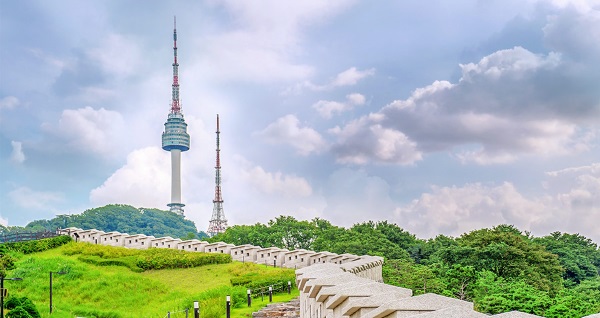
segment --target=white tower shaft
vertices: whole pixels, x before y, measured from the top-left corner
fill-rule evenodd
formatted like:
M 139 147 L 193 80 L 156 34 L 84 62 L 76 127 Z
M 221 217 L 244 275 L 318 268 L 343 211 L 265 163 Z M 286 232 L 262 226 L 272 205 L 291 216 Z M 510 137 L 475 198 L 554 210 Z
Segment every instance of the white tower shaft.
M 171 203 L 177 203 L 181 204 L 181 150 L 175 149 L 170 150 L 171 156 L 172 176 L 171 189 Z

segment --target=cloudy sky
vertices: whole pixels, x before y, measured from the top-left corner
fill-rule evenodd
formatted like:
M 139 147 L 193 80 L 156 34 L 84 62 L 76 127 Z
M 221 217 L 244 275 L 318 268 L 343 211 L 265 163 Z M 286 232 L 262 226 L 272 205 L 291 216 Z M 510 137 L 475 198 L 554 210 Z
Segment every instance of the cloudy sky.
M 170 155 L 161 148 L 161 133 L 171 103 L 173 15 L 177 20 L 182 105 L 192 142 L 190 150 L 182 155 L 182 188 L 186 214 L 202 231 L 208 227 L 214 195 L 214 175 L 216 114 L 220 114 L 224 210 L 230 225 L 262 223 L 282 214 L 302 219 L 323 218 L 343 227 L 367 220 L 389 220 L 424 239 L 441 233 L 454 236 L 471 230 L 507 223 L 541 236 L 556 231 L 579 233 L 600 243 L 600 1 L 591 0 L 334 1 L 87 1 L 39 1 L 2 1 L 0 9 L 0 223 L 21 226 L 33 220 L 74 213 L 112 203 L 165 209 L 170 200 Z

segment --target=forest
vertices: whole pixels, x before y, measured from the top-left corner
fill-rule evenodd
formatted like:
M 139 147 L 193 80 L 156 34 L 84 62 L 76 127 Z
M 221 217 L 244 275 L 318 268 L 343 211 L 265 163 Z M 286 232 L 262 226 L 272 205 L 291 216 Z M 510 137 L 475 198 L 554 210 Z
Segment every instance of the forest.
M 432 292 L 473 302 L 477 311 L 494 314 L 516 310 L 546 317 L 579 317 L 600 312 L 600 251 L 595 243 L 581 235 L 556 232 L 542 237 L 535 237 L 510 225 L 501 225 L 488 229 L 475 230 L 455 238 L 442 235 L 426 240 L 420 239 L 396 225 L 385 221 L 360 223 L 348 228 L 338 227 L 325 220 L 317 218 L 310 221 L 301 221 L 289 216 L 281 216 L 264 224 L 231 226 L 226 232 L 208 239 L 213 242 L 220 241 L 235 244 L 252 244 L 264 247 L 273 246 L 290 249 L 303 249 L 360 255 L 378 255 L 385 258 L 383 269 L 385 283 L 412 289 L 415 295 Z
M 29 223 L 25 228 L 18 227 L 0 228 L 0 232 L 51 229 L 62 227 L 96 228 L 105 231 L 117 231 L 131 234 L 142 233 L 147 235 L 176 237 L 184 239 L 199 238 L 214 242 L 221 241 L 237 245 L 250 244 L 265 247 L 276 246 L 282 248 L 344 253 L 376 255 L 384 257 L 383 275 L 386 283 L 412 289 L 415 295 L 432 292 L 473 302 L 476 310 L 493 314 L 515 310 L 547 317 L 579 317 L 600 312 L 600 251 L 596 243 L 581 235 L 556 232 L 538 238 L 511 225 L 500 225 L 490 228 L 475 230 L 457 237 L 440 235 L 431 239 L 421 239 L 388 221 L 358 223 L 349 228 L 335 226 L 325 219 L 298 220 L 290 216 L 281 216 L 262 224 L 232 226 L 224 232 L 208 239 L 204 232 L 199 232 L 193 222 L 170 212 L 153 209 L 140 209 L 125 205 L 108 205 L 104 207 L 87 210 L 79 215 L 60 215 L 51 220 L 40 220 Z
M 151 235 L 156 237 L 169 236 L 176 238 L 183 238 L 188 239 L 209 237 L 206 233 L 198 231 L 194 223 L 174 213 L 157 209 L 141 208 L 137 208 L 128 205 L 114 204 L 101 207 L 89 209 L 80 214 L 66 215 L 68 214 L 59 215 L 50 220 L 38 220 L 31 222 L 24 227 L 15 226 L 5 227 L 0 224 L 0 233 L 21 232 L 30 232 L 48 230 L 52 231 L 61 228 L 74 227 L 86 229 L 98 229 L 106 232 L 115 231 L 131 234 L 140 234 Z

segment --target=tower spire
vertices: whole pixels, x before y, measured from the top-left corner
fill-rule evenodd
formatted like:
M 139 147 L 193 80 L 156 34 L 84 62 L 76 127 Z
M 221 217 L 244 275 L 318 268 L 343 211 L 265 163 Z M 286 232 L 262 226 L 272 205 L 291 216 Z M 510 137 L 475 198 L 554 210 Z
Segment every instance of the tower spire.
M 216 124 L 217 128 L 216 133 L 216 155 L 215 178 L 215 196 L 213 202 L 213 211 L 207 232 L 211 236 L 224 232 L 228 226 L 225 217 L 223 209 L 223 202 L 221 190 L 221 175 L 220 152 L 220 137 L 219 116 L 217 113 L 217 120 Z
M 178 68 L 179 66 L 177 58 L 177 39 L 176 22 L 176 18 L 174 15 L 174 25 L 173 42 L 174 40 L 173 49 L 174 53 L 173 72 L 172 94 L 172 98 L 171 113 L 179 113 L 181 110 L 179 94 Z

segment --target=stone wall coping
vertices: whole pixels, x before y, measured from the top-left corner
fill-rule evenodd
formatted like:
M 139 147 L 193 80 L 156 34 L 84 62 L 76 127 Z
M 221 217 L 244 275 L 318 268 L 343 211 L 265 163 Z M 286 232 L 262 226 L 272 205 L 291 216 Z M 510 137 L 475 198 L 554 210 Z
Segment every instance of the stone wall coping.
M 510 312 L 502 313 L 490 316 L 492 317 L 511 318 L 529 318 L 542 317 L 535 315 L 521 312 L 517 311 L 512 311 Z M 594 318 L 600 318 L 600 314 L 599 314 Z M 592 317 L 593 315 L 591 316 L 585 316 L 588 317 Z
M 127 235 L 126 238 L 146 238 L 150 237 L 155 238 L 152 236 L 147 236 L 143 234 L 130 234 L 132 235 Z
M 127 236 L 130 234 L 117 232 L 116 231 L 112 231 L 110 232 L 106 232 L 100 235 L 101 236 Z
M 394 292 L 391 293 L 388 291 L 381 293 L 375 293 L 368 297 L 353 299 L 349 300 L 349 302 L 342 310 L 342 314 L 345 316 L 349 316 L 353 314 L 362 308 L 375 308 L 380 306 L 384 304 L 395 300 L 399 298 L 412 296 L 412 290 L 409 289 L 411 295 L 407 296 L 399 295 Z
M 245 245 L 240 245 L 232 247 L 231 250 L 244 249 L 261 249 L 259 248 L 261 247 L 248 244 L 243 244 Z
M 420 318 L 487 318 L 491 317 L 482 313 L 459 306 L 454 306 L 438 310 L 409 316 L 409 317 Z
M 162 237 L 151 239 L 151 241 L 169 241 L 173 240 L 173 238 L 169 236 L 165 236 L 167 237 Z
M 341 284 L 335 286 L 331 286 L 323 287 L 321 289 L 318 293 L 316 298 L 315 298 L 317 302 L 324 302 L 330 297 L 335 295 L 342 290 L 348 289 L 361 288 L 365 288 L 374 282 L 372 281 L 367 282 L 363 281 L 348 281 Z
M 374 318 L 384 317 L 396 311 L 434 311 L 449 307 L 458 306 L 471 310 L 473 310 L 473 304 L 470 302 L 464 301 L 457 299 L 430 293 L 420 295 L 401 299 L 400 299 L 387 303 L 368 313 L 365 317 Z
M 351 297 L 358 297 L 365 298 L 369 297 L 374 294 L 386 293 L 400 296 L 396 298 L 410 297 L 412 294 L 412 290 L 389 285 L 382 283 L 374 282 L 360 289 L 352 288 L 341 290 L 334 296 L 336 297 L 331 298 L 326 306 L 331 309 L 335 308 L 339 303 L 343 302 L 346 298 Z
M 307 293 L 309 298 L 315 298 L 317 294 L 322 287 L 329 286 L 333 286 L 337 285 L 341 282 L 353 280 L 357 280 L 362 279 L 350 273 L 344 272 L 340 272 L 342 273 L 334 275 L 317 279 L 309 280 L 306 284 L 304 288 L 304 292 Z

